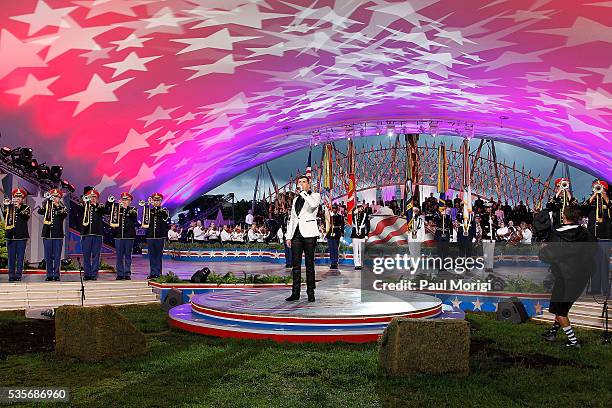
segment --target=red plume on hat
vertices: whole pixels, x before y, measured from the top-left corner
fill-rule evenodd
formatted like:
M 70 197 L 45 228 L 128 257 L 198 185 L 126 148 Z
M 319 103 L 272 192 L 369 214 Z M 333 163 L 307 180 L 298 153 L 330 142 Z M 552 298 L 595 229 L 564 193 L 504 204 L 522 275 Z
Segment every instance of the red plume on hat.
M 128 192 L 122 192 L 121 195 L 121 199 L 128 199 L 132 201 L 133 200 L 133 196 Z
M 555 181 L 555 186 L 557 186 L 562 182 L 567 181 L 565 182 L 569 182 L 570 181 L 566 178 L 562 177 L 563 178 L 557 178 Z
M 63 197 L 63 193 L 60 189 L 56 188 L 52 188 L 54 189 L 49 190 L 49 194 L 54 197 L 58 197 L 62 198 Z
M 609 186 L 607 182 L 602 180 L 597 179 L 593 181 L 592 186 L 593 188 L 596 184 L 600 184 L 603 188 L 606 192 L 607 190 L 608 192 Z
M 27 195 L 27 191 L 24 189 L 19 187 L 12 190 L 12 196 L 15 197 L 24 197 L 24 199 Z

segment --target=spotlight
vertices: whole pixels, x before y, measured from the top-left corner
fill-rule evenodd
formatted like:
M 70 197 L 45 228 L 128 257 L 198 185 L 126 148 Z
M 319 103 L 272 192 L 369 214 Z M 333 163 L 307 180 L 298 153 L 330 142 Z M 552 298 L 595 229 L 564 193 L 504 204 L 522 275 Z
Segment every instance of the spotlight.
M 47 163 L 41 163 L 36 170 L 36 174 L 39 179 L 41 180 L 45 180 L 49 179 L 50 173 L 50 168 L 45 164 Z
M 2 157 L 7 157 L 11 155 L 12 151 L 13 150 L 9 147 L 5 146 L 0 149 L 0 155 L 4 156 Z
M 388 124 L 387 127 L 387 132 L 386 130 L 387 136 L 392 137 L 395 135 L 395 126 L 391 124 Z
M 51 166 L 50 169 L 49 177 L 51 181 L 56 182 L 56 183 L 61 181 L 61 177 L 63 172 L 63 167 L 61 166 Z
M 26 168 L 31 165 L 31 161 L 33 157 L 33 152 L 31 148 L 17 148 L 11 151 L 11 156 L 15 164 Z
M 67 190 L 71 193 L 74 193 L 76 189 L 75 186 L 68 181 L 66 180 L 62 180 L 61 183 L 62 188 L 66 189 Z

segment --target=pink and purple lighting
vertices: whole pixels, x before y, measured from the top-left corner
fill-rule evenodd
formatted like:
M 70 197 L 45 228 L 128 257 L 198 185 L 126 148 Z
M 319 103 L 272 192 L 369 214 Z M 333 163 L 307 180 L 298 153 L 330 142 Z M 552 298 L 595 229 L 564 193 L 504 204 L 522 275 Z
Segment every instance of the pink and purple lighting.
M 612 179 L 612 53 L 607 52 L 612 41 L 612 17 L 610 1 L 472 1 L 469 8 L 449 0 L 386 1 L 324 0 L 319 1 L 233 0 L 98 0 L 92 1 L 26 0 L 4 3 L 0 11 L 0 114 L 4 144 L 29 145 L 41 159 L 64 165 L 66 177 L 79 187 L 95 183 L 105 194 L 127 189 L 143 196 L 157 190 L 165 194 L 171 207 L 178 207 L 194 195 L 209 190 L 249 168 L 311 144 L 312 129 L 334 127 L 336 138 L 345 138 L 344 123 L 404 120 L 409 128 L 417 128 L 416 120 L 466 121 L 474 124 L 474 135 L 517 145 L 563 160 L 602 178 Z M 366 127 L 364 133 L 356 129 L 354 135 L 373 135 L 376 129 Z M 439 134 L 452 134 L 443 125 Z

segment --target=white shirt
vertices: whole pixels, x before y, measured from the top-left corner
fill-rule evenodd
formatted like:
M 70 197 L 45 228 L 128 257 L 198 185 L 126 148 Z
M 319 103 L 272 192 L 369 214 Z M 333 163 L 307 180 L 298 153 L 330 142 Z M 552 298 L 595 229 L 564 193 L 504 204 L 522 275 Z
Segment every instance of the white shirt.
M 194 240 L 199 241 L 204 241 L 205 236 L 205 232 L 204 231 L 201 227 L 197 226 L 193 228 Z
M 242 242 L 244 239 L 243 233 L 241 232 L 232 232 L 231 235 L 231 241 L 233 241 Z
M 257 232 L 251 229 L 249 229 L 247 236 L 249 242 L 254 242 L 258 241 L 259 237 L 260 234 Z
M 231 234 L 225 230 L 222 230 L 220 235 L 222 243 L 230 240 L 231 238 Z
M 206 236 L 210 239 L 215 240 L 219 238 L 219 231 L 216 229 L 212 228 L 207 231 Z
M 168 240 L 171 241 L 178 241 L 180 237 L 179 231 L 171 230 L 172 229 L 168 230 Z
M 253 224 L 254 216 L 251 214 L 247 214 L 246 218 L 245 219 L 245 224 Z
M 527 229 L 522 230 L 522 234 L 523 238 L 521 241 L 522 244 L 531 244 L 532 242 L 532 235 L 533 235 L 531 230 L 527 228 Z
M 503 236 L 509 233 L 509 231 L 508 227 L 502 227 L 497 230 L 497 236 L 501 239 L 505 240 L 509 240 L 510 235 L 505 236 Z

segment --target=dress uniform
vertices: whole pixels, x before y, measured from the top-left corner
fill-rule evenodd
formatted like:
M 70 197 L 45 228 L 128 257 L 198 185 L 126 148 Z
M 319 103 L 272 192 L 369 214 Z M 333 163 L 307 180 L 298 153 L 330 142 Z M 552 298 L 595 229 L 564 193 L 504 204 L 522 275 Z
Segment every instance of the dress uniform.
M 106 202 L 106 213 L 111 215 L 110 224 L 114 231 L 116 255 L 116 266 L 117 280 L 131 280 L 131 268 L 132 254 L 134 243 L 136 236 L 136 230 L 138 213 L 136 208 L 130 205 L 134 197 L 126 191 L 121 194 L 121 204 L 110 202 Z
M 147 229 L 146 235 L 150 265 L 150 273 L 148 278 L 156 278 L 162 275 L 162 263 L 164 244 L 168 235 L 170 214 L 166 208 L 161 208 L 161 203 L 163 199 L 163 194 L 156 193 L 151 196 L 152 202 L 152 207 L 144 210 L 149 212 L 148 226 L 143 224 L 143 228 Z
M 60 275 L 61 256 L 64 238 L 64 221 L 68 214 L 66 206 L 60 201 L 63 196 L 62 191 L 56 188 L 49 191 L 49 197 L 44 204 L 37 212 L 44 216 L 42 234 L 44 249 L 44 256 L 46 265 L 47 275 L 46 281 L 60 281 Z
M 81 240 L 81 244 L 84 262 L 84 280 L 96 280 L 97 278 L 100 265 L 100 256 L 102 244 L 103 230 L 103 217 L 105 213 L 105 207 L 99 203 L 100 193 L 94 189 L 86 189 L 83 196 L 84 200 L 83 205 L 82 212 L 79 218 L 80 224 Z
M 353 227 L 351 233 L 353 252 L 354 265 L 356 270 L 362 269 L 363 263 L 363 255 L 364 244 L 369 232 L 370 225 L 369 224 L 369 217 L 363 208 L 363 206 L 360 202 L 352 213 Z
M 441 206 L 439 212 L 434 215 L 435 229 L 434 239 L 437 244 L 437 254 L 440 259 L 441 257 L 441 269 L 444 269 L 445 258 L 448 256 L 450 239 L 452 234 L 452 228 L 453 228 L 451 216 L 446 213 L 446 208 Z
M 563 223 L 562 215 L 566 207 L 573 204 L 577 204 L 577 200 L 572 196 L 569 189 L 570 183 L 567 178 L 559 178 L 555 180 L 556 195 L 547 203 L 546 207 L 552 214 L 552 226 L 553 230 L 559 228 Z
M 421 252 L 422 244 L 425 240 L 425 217 L 420 214 L 420 209 L 414 206 L 411 227 L 409 233 L 408 242 L 409 252 L 412 258 L 419 258 L 422 254 Z
M 464 221 L 461 216 L 460 225 L 457 232 L 457 240 L 459 251 L 460 256 L 467 258 L 472 257 L 473 247 L 473 240 L 476 235 L 476 222 L 475 224 L 473 213 L 470 213 L 468 220 Z
M 496 219 L 492 212 L 492 204 L 488 203 L 486 212 L 481 217 L 482 240 L 484 260 L 485 262 L 485 268 L 486 272 L 493 272 L 494 264 L 494 257 L 496 241 L 496 232 L 498 228 L 498 224 Z
M 612 204 L 608 198 L 609 184 L 602 180 L 596 180 L 592 183 L 593 195 L 583 204 L 584 211 L 588 217 L 587 229 L 598 240 L 598 249 L 596 257 L 596 266 L 591 277 L 589 293 L 594 294 L 602 294 L 607 295 L 610 289 L 609 273 L 610 265 L 610 256 L 612 249 Z
M 340 240 L 343 234 L 344 228 L 344 218 L 339 214 L 337 212 L 338 207 L 334 204 L 332 207 L 332 212 L 330 215 L 330 220 L 331 224 L 326 236 L 328 244 L 329 253 L 330 259 L 330 269 L 338 269 L 338 264 L 339 254 L 338 252 Z
M 29 237 L 28 228 L 28 222 L 31 215 L 31 208 L 25 204 L 25 200 L 27 193 L 25 189 L 21 188 L 17 188 L 12 191 L 13 200 L 5 203 L 3 210 L 6 231 L 5 235 L 7 244 L 8 256 L 8 266 L 9 282 L 21 281 L 22 277 L 24 258 L 27 241 Z

